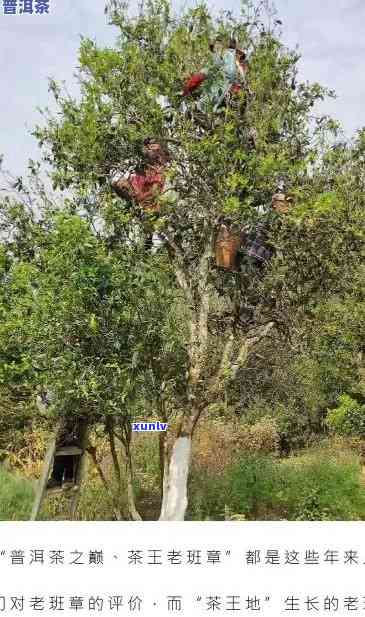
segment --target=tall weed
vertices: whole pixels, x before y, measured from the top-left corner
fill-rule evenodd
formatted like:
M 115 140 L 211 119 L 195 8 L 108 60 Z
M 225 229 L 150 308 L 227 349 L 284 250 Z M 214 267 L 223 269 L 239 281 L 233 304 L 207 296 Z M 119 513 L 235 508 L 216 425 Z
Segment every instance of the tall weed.
M 361 479 L 361 467 L 355 454 L 334 452 L 319 447 L 303 455 L 289 458 L 281 461 L 271 455 L 246 455 L 229 467 L 219 476 L 214 476 L 194 467 L 191 480 L 190 493 L 189 518 L 193 520 L 221 520 L 227 517 L 227 511 L 234 518 L 240 515 L 250 520 L 365 520 L 365 494 Z
M 11 474 L 0 467 L 0 520 L 5 521 L 29 520 L 34 493 L 33 492 L 32 484 L 28 481 Z

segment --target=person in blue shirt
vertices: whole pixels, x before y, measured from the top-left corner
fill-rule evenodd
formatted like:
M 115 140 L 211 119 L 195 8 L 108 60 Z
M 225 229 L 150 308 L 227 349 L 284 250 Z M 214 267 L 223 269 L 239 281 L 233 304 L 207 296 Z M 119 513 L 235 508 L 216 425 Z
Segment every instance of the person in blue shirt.
M 201 95 L 197 106 L 200 111 L 210 111 L 217 112 L 219 108 L 233 96 L 241 91 L 243 88 L 248 67 L 245 52 L 237 47 L 237 43 L 235 39 L 231 39 L 226 47 L 221 38 L 217 37 L 214 43 L 209 46 L 212 53 L 211 62 L 199 72 L 193 75 L 185 82 L 182 94 L 185 97 L 198 90 Z

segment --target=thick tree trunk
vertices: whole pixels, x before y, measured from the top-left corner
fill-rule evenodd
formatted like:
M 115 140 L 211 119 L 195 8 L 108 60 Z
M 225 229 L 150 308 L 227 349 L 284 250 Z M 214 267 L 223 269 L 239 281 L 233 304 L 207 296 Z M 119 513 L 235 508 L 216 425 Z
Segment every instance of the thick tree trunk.
M 181 423 L 171 453 L 169 464 L 164 463 L 163 494 L 161 510 L 159 521 L 184 521 L 188 503 L 187 490 L 191 458 L 192 436 L 202 408 L 199 393 L 202 383 L 208 345 L 208 320 L 210 308 L 210 286 L 208 282 L 209 274 L 209 261 L 212 254 L 213 229 L 207 235 L 204 250 L 198 265 L 197 289 L 193 291 L 194 287 L 191 282 L 191 272 L 185 270 L 181 253 L 178 247 L 168 238 L 177 281 L 184 293 L 191 311 L 190 320 L 190 338 L 188 347 L 189 365 L 186 389 L 189 411 L 181 416 Z
M 185 516 L 188 503 L 187 494 L 187 486 L 191 455 L 191 446 L 192 440 L 191 436 L 181 436 L 176 439 L 173 447 L 169 464 L 168 469 L 165 469 L 163 498 L 162 503 L 161 512 L 159 520 L 164 521 L 183 521 Z
M 200 415 L 199 394 L 207 347 L 208 333 L 207 325 L 209 310 L 209 291 L 205 288 L 200 294 L 200 306 L 197 312 L 192 313 L 190 325 L 189 366 L 187 386 L 187 398 L 191 405 L 190 410 L 181 416 L 181 423 L 171 453 L 169 464 L 164 463 L 163 496 L 160 516 L 159 520 L 184 521 L 188 503 L 187 491 L 191 457 L 192 438 L 194 429 Z
M 226 370 L 230 369 L 230 379 L 234 379 L 240 369 L 245 363 L 251 347 L 268 333 L 273 326 L 272 322 L 259 328 L 244 340 L 233 360 L 232 354 L 236 339 L 235 324 L 238 311 L 237 306 L 232 319 L 232 331 L 225 344 L 220 363 L 214 376 L 208 378 L 206 373 L 209 337 L 208 325 L 212 292 L 211 284 L 209 278 L 210 259 L 213 253 L 213 243 L 214 231 L 212 228 L 206 237 L 205 248 L 199 262 L 195 287 L 191 281 L 192 272 L 186 269 L 181 251 L 168 236 L 171 259 L 173 263 L 177 282 L 183 291 L 190 310 L 190 339 L 188 345 L 188 354 L 189 364 L 187 373 L 186 396 L 189 408 L 181 417 L 181 422 L 172 450 L 168 466 L 164 462 L 163 493 L 161 511 L 159 520 L 184 520 L 188 504 L 187 489 L 191 457 L 192 440 L 194 429 L 202 411 L 211 402 L 216 399 L 216 394 L 221 392 Z M 162 465 L 162 451 L 160 442 L 160 461 Z

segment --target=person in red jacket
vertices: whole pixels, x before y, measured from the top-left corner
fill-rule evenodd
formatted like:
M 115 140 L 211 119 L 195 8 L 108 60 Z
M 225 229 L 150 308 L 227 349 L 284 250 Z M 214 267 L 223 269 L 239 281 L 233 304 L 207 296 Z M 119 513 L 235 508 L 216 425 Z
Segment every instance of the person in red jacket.
M 119 172 L 114 173 L 111 178 L 111 185 L 115 192 L 121 197 L 135 202 L 142 210 L 141 214 L 146 213 L 158 215 L 160 208 L 158 201 L 158 197 L 166 188 L 166 176 L 165 178 L 166 167 L 170 159 L 168 151 L 163 147 L 159 141 L 151 138 L 144 139 L 143 152 L 145 160 L 145 165 L 140 169 L 130 172 L 123 173 Z M 154 232 L 150 229 L 147 235 L 146 245 L 151 247 L 152 252 L 155 253 L 165 242 L 165 236 L 160 233 Z
M 163 192 L 165 185 L 165 170 L 169 159 L 169 155 L 159 142 L 148 137 L 144 142 L 143 151 L 146 163 L 142 169 L 131 172 L 122 173 L 118 172 L 113 175 L 111 181 L 111 186 L 120 197 L 132 199 L 145 211 L 154 212 L 159 212 L 159 206 L 157 200 L 158 196 Z

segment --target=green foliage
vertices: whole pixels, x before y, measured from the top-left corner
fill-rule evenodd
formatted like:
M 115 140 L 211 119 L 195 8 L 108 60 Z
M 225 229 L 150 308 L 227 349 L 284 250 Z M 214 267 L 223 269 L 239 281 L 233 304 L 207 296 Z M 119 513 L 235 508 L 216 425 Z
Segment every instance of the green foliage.
M 225 471 L 219 476 L 209 476 L 199 469 L 196 473 L 193 468 L 190 490 L 190 501 L 188 518 L 195 520 L 219 520 L 223 518 L 226 506 L 236 513 L 242 513 L 251 518 L 258 518 L 259 512 L 263 513 L 271 506 L 272 496 L 275 489 L 275 463 L 271 456 L 253 455 L 244 457 L 231 468 Z
M 27 481 L 14 476 L 5 470 L 0 466 L 0 520 L 4 521 L 19 520 L 29 520 L 34 493 L 31 484 Z
M 181 155 L 184 150 L 184 165 L 177 164 L 175 184 L 190 202 L 199 195 L 202 202 L 200 214 L 208 221 L 217 214 L 215 204 L 226 203 L 229 210 L 239 216 L 247 204 L 259 205 L 269 200 L 279 177 L 286 176 L 293 189 L 310 180 L 306 170 L 308 157 L 315 151 L 316 138 L 326 133 L 322 122 L 312 130 L 308 121 L 316 101 L 331 93 L 317 84 L 299 84 L 293 89 L 299 56 L 283 46 L 276 31 L 267 31 L 256 14 L 256 23 L 248 27 L 250 7 L 244 7 L 240 18 L 224 17 L 217 20 L 203 3 L 176 16 L 170 3 L 156 0 L 146 4 L 138 18 L 132 18 L 121 4 L 112 10 L 112 20 L 121 33 L 114 49 L 101 49 L 91 40 L 83 39 L 79 55 L 79 74 L 82 90 L 81 103 L 72 99 L 53 81 L 50 86 L 60 110 L 59 116 L 46 117 L 46 126 L 37 127 L 35 134 L 44 150 L 45 159 L 51 164 L 54 184 L 59 187 L 72 187 L 78 194 L 88 188 L 98 191 L 102 203 L 110 207 L 110 198 L 106 196 L 109 170 L 127 161 L 141 163 L 141 142 L 146 135 L 157 135 L 180 146 L 173 147 L 175 162 L 182 163 Z M 213 129 L 198 137 L 195 124 L 181 112 L 179 93 L 183 80 L 194 71 L 212 63 L 208 45 L 218 32 L 227 41 L 233 30 L 249 56 L 248 86 L 253 95 L 242 94 L 241 108 L 238 114 L 226 109 L 222 122 L 216 123 L 209 112 L 207 120 Z M 156 98 L 157 94 L 168 97 L 174 111 L 174 127 L 170 129 Z M 250 146 L 250 129 L 256 130 L 256 147 Z M 329 133 L 334 130 L 327 122 L 326 129 Z M 239 195 L 240 209 L 235 199 Z M 190 196 L 185 192 L 189 184 Z
M 290 401 L 290 393 L 286 392 L 289 400 L 285 403 L 277 401 L 280 397 L 280 392 L 273 391 L 271 398 L 276 400 L 275 402 L 262 399 L 257 399 L 250 404 L 245 411 L 244 422 L 253 427 L 257 424 L 266 419 L 270 420 L 274 424 L 277 436 L 280 454 L 284 455 L 304 447 L 307 447 L 313 438 L 310 417 L 306 414 L 299 412 L 299 405 L 295 405 L 292 399 Z
M 365 438 L 365 404 L 362 404 L 352 398 L 348 394 L 344 394 L 339 397 L 339 405 L 335 409 L 329 410 L 326 419 L 326 424 L 329 429 L 341 435 L 350 436 L 355 436 Z
M 284 518 L 291 520 L 362 520 L 365 515 L 365 501 L 361 475 L 362 470 L 358 460 L 354 455 L 344 453 L 338 456 L 329 449 L 322 451 L 320 449 L 303 456 L 303 463 L 298 456 L 297 464 L 291 464 L 290 460 L 284 461 L 279 482 L 280 487 L 278 497 L 286 514 Z
M 261 345 L 256 356 L 251 357 L 247 371 L 242 372 L 235 391 L 231 392 L 231 405 L 236 405 L 236 410 L 246 422 L 252 424 L 266 416 L 274 418 L 280 435 L 281 452 L 287 453 L 312 444 L 318 435 L 327 431 L 324 421 L 328 408 L 335 408 L 342 393 L 347 392 L 355 398 L 365 395 L 358 358 L 363 346 L 363 324 L 365 319 L 363 296 L 363 276 L 355 271 L 351 293 L 318 303 L 312 302 L 309 306 L 277 316 L 283 330 Z M 287 337 L 286 332 L 290 332 L 290 342 Z
M 315 449 L 311 454 L 290 458 L 281 462 L 269 456 L 252 456 L 240 458 L 235 464 L 218 477 L 211 477 L 201 472 L 193 473 L 191 484 L 191 500 L 189 508 L 189 518 L 195 520 L 221 520 L 227 510 L 237 514 L 243 514 L 248 520 L 363 520 L 365 513 L 365 499 L 360 479 L 361 469 L 355 457 L 347 454 L 338 457 L 332 456 L 329 451 Z
M 150 379 L 153 370 L 155 379 L 168 381 L 169 375 L 183 358 L 176 324 L 180 315 L 173 307 L 175 303 L 174 290 L 166 283 L 170 275 L 166 266 L 157 271 L 143 251 L 133 253 L 128 248 L 110 253 L 105 245 L 94 236 L 88 222 L 75 215 L 62 214 L 56 218 L 46 245 L 39 250 L 38 263 L 31 266 L 23 262 L 16 262 L 8 271 L 8 305 L 5 319 L 0 328 L 0 336 L 4 357 L 13 354 L 13 360 L 1 363 L 0 375 L 5 383 L 14 383 L 20 378 L 27 380 L 37 388 L 48 387 L 54 394 L 54 411 L 83 410 L 93 419 L 102 414 L 122 415 L 126 413 L 125 405 L 142 387 L 143 377 Z M 10 329 L 14 335 L 10 340 L 8 334 Z
M 203 3 L 176 16 L 168 0 L 148 0 L 134 17 L 122 1 L 110 0 L 109 14 L 119 33 L 114 49 L 102 48 L 89 39 L 81 39 L 78 76 L 82 94 L 76 101 L 52 79 L 49 86 L 57 107 L 56 114 L 43 113 L 44 124 L 34 129 L 55 189 L 67 191 L 58 207 L 43 196 L 38 203 L 6 198 L 0 202 L 0 383 L 4 400 L 12 400 L 1 423 L 8 438 L 13 422 L 20 431 L 29 414 L 39 413 L 32 402 L 40 391 L 51 393 L 50 414 L 81 413 L 98 423 L 111 415 L 124 426 L 141 415 L 186 413 L 190 405 L 204 411 L 210 398 L 211 379 L 221 365 L 223 350 L 229 350 L 213 400 L 241 414 L 251 424 L 269 416 L 256 430 L 258 440 L 269 435 L 276 449 L 278 431 L 283 451 L 306 445 L 322 429 L 325 410 L 354 385 L 354 362 L 362 343 L 361 325 L 364 321 L 364 270 L 358 267 L 364 256 L 364 131 L 348 147 L 338 143 L 339 127 L 330 117 L 315 117 L 315 103 L 334 94 L 318 85 L 297 82 L 299 54 L 284 47 L 276 28 L 267 28 L 258 10 L 254 21 L 247 2 L 238 18 L 225 14 L 217 19 Z M 340 510 L 325 501 L 322 484 L 307 489 L 298 511 L 294 506 L 294 492 L 302 489 L 288 470 L 285 482 L 279 464 L 266 457 L 249 458 L 217 480 L 222 494 L 217 497 L 208 491 L 212 478 L 202 487 L 196 478 L 192 484 L 201 490 L 201 506 L 195 493 L 193 510 L 205 516 L 221 516 L 226 503 L 249 516 L 269 516 L 283 498 L 289 516 L 354 516 L 331 488 L 342 467 L 321 468 Z M 233 30 L 249 57 L 249 72 L 237 105 L 198 116 L 192 99 L 186 99 L 187 111 L 183 111 L 181 88 L 186 76 L 212 63 L 208 44 L 218 33 L 227 41 Z M 268 205 L 280 179 L 286 182 L 296 204 L 289 215 L 272 217 L 269 240 L 276 254 L 267 267 L 258 269 L 242 256 L 240 271 L 233 273 L 218 270 L 211 250 L 221 214 L 227 214 L 240 229 L 257 224 L 259 206 Z M 172 159 L 168 174 L 173 190 L 161 199 L 161 214 L 157 221 L 111 192 L 110 173 L 144 165 L 142 142 L 147 136 L 157 136 L 168 145 Z M 242 367 L 234 364 L 234 355 L 256 327 L 270 322 L 274 325 L 269 338 L 248 351 Z M 168 236 L 168 250 L 153 256 L 144 249 L 145 235 L 157 228 Z M 169 120 L 156 97 L 165 95 L 171 104 Z M 156 458 L 149 457 L 148 475 L 156 474 Z M 303 465 L 302 480 L 312 478 L 310 468 Z M 20 178 L 16 186 L 23 197 L 24 186 Z M 357 474 L 347 465 L 349 482 Z M 347 494 L 345 478 L 338 486 Z
M 299 204 L 295 210 L 295 218 L 302 219 L 311 215 L 317 217 L 328 214 L 332 215 L 335 210 L 345 209 L 345 204 L 333 190 L 332 192 L 327 192 L 320 194 L 314 202 L 309 203 Z

